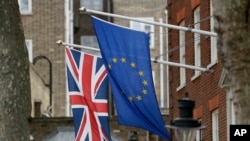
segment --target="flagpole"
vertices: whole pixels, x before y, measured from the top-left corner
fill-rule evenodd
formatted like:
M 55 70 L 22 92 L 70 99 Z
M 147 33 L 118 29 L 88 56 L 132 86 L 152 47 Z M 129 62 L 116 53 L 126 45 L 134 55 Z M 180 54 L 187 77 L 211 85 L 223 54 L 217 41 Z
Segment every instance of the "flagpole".
M 191 69 L 195 70 L 200 71 L 211 73 L 214 71 L 209 69 L 196 66 L 189 65 L 178 63 L 161 60 L 159 60 L 152 58 L 151 57 L 151 61 L 155 63 L 157 63 L 173 66 L 180 67 L 184 68 Z M 94 51 L 96 51 L 100 52 L 100 49 L 99 49 L 92 47 L 85 46 L 73 44 L 66 43 L 60 40 L 59 40 L 56 42 L 58 45 L 69 46 L 77 48 L 86 49 Z
M 206 31 L 202 30 L 194 29 L 190 27 L 186 27 L 174 25 L 168 24 L 157 22 L 147 21 L 131 17 L 115 14 L 109 13 L 93 10 L 88 9 L 84 7 L 81 7 L 79 10 L 83 12 L 87 12 L 96 14 L 108 16 L 113 17 L 124 19 L 140 22 L 149 24 L 156 25 L 168 28 L 173 29 L 181 30 L 190 32 L 197 33 L 204 35 L 210 36 L 217 37 L 217 33 L 213 32 Z

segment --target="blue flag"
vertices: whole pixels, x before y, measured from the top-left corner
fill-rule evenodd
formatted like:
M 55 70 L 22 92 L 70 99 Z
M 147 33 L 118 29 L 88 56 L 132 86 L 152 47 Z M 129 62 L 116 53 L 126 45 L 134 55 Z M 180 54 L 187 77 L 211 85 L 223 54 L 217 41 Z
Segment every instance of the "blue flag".
M 128 28 L 112 24 L 92 16 L 92 20 L 103 59 L 105 65 L 107 70 L 113 94 L 114 100 L 116 105 L 118 116 L 118 123 L 121 124 L 140 128 L 145 129 L 160 136 L 160 137 L 169 139 L 170 137 L 164 125 L 164 122 L 161 115 L 157 101 L 155 93 L 154 85 L 152 77 L 152 71 L 150 58 L 149 41 L 149 35 L 148 33 L 132 30 Z

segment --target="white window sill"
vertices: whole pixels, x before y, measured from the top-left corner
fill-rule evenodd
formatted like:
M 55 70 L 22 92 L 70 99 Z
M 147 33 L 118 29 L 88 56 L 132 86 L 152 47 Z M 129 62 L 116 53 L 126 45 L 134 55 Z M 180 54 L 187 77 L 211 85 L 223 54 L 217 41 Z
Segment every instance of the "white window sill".
M 176 88 L 176 91 L 178 91 L 185 87 L 185 83 L 182 84 Z
M 24 13 L 20 12 L 21 16 L 32 15 L 34 14 L 31 12 L 22 12 Z
M 197 78 L 201 75 L 201 72 L 200 71 L 196 73 L 191 77 L 191 81 L 195 80 Z
M 209 70 L 211 68 L 218 63 L 218 60 L 214 60 L 214 61 L 210 63 L 207 67 Z

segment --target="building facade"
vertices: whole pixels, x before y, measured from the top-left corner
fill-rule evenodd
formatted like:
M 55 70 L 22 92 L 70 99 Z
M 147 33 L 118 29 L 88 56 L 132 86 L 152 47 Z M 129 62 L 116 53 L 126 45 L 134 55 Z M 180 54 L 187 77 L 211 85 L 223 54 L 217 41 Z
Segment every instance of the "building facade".
M 229 86 L 225 86 L 225 73 L 223 70 L 222 64 L 217 54 L 217 41 L 216 37 L 172 29 L 168 29 L 169 36 L 168 41 L 168 55 L 170 61 L 206 68 L 213 70 L 211 73 L 208 73 L 195 70 L 176 67 L 169 67 L 169 79 L 171 103 L 170 115 L 172 120 L 179 116 L 179 110 L 176 103 L 178 99 L 183 98 L 185 93 L 187 92 L 190 98 L 196 102 L 196 104 L 193 113 L 194 118 L 200 121 L 207 128 L 197 133 L 196 141 L 201 141 L 205 140 L 214 141 L 225 141 L 229 140 L 229 125 L 235 123 L 235 115 L 236 113 L 233 104 L 234 104 L 230 99 L 231 91 Z M 216 1 L 210 0 L 189 0 L 185 1 L 181 0 L 167 0 L 168 20 L 169 24 L 177 25 L 187 27 L 191 29 L 195 29 L 214 32 L 214 26 L 216 23 L 213 14 L 214 5 Z M 227 87 L 225 92 L 222 87 Z
M 48 104 L 45 106 L 49 109 L 51 116 L 65 116 L 66 95 L 65 78 L 65 66 L 64 49 L 63 47 L 59 47 L 56 43 L 57 40 L 68 40 L 65 38 L 69 35 L 66 36 L 69 32 L 66 27 L 66 14 L 70 14 L 65 11 L 65 1 L 57 0 L 52 1 L 26 0 L 19 0 L 19 4 L 22 21 L 26 40 L 26 43 L 28 50 L 31 66 L 33 62 L 33 58 L 39 57 L 37 61 L 32 67 L 35 72 L 42 80 L 44 84 L 47 88 L 52 87 L 51 93 L 52 97 L 49 101 L 51 100 L 52 105 Z M 39 99 L 43 107 L 44 103 L 44 98 Z M 32 93 L 39 90 L 34 87 L 30 88 L 34 90 Z M 43 93 L 44 97 L 50 93 Z M 52 71 L 52 75 L 50 78 L 50 71 Z M 50 68 L 49 63 L 53 64 Z M 42 58 L 37 56 L 43 56 Z M 47 60 L 45 58 L 46 56 Z
M 79 13 L 79 8 L 82 6 L 89 8 L 106 12 L 134 17 L 144 20 L 159 22 L 166 22 L 166 12 L 165 7 L 167 3 L 163 0 L 152 1 L 144 0 L 133 1 L 111 0 L 63 0 L 57 0 L 49 1 L 45 0 L 41 1 L 37 0 L 19 0 L 19 3 L 26 41 L 29 54 L 32 72 L 31 81 L 32 84 L 39 83 L 36 85 L 32 85 L 32 94 L 34 98 L 32 98 L 33 108 L 40 102 L 42 108 L 41 112 L 47 109 L 52 109 L 47 111 L 53 117 L 60 117 L 71 116 L 70 105 L 68 96 L 66 94 L 67 89 L 66 85 L 65 70 L 65 64 L 64 47 L 56 45 L 56 41 L 62 40 L 68 43 L 72 43 L 77 44 L 94 47 L 98 47 L 98 46 L 90 20 L 90 13 Z M 110 17 L 96 15 L 102 19 L 135 29 L 150 32 L 151 36 L 150 45 L 152 58 L 165 60 L 167 56 L 165 53 L 166 51 L 166 38 L 167 40 L 166 30 L 162 27 L 125 20 L 117 19 Z M 169 88 L 167 84 L 168 77 L 166 71 L 168 71 L 167 66 L 152 62 L 154 80 L 157 97 L 162 114 L 166 123 L 168 122 L 169 106 Z M 135 128 L 117 125 L 115 107 L 111 101 L 110 106 L 110 115 L 111 134 L 125 140 L 129 139 L 132 134 L 136 132 L 139 140 L 142 141 L 148 140 L 152 141 L 163 140 L 152 134 L 146 131 Z M 49 86 L 52 86 L 52 103 L 51 108 L 49 102 Z M 49 59 L 39 59 L 33 66 L 33 59 L 39 56 L 44 56 Z M 52 84 L 49 84 L 50 80 L 49 74 L 52 70 Z M 49 66 L 49 60 L 52 64 L 52 69 Z M 33 111 L 33 116 L 35 116 L 37 111 Z M 34 95 L 38 90 L 39 94 Z M 35 96 L 38 95 L 44 95 L 46 96 Z M 97 52 L 90 52 L 95 54 Z M 39 132 L 39 130 L 33 132 Z

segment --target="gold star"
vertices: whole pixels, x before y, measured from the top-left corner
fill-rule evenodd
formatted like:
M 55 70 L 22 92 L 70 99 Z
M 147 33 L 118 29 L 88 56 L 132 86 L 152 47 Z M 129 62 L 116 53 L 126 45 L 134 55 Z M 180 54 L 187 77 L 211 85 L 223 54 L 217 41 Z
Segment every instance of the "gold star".
M 139 95 L 136 97 L 138 101 L 142 100 L 142 97 Z
M 108 64 L 108 68 L 111 69 L 112 67 L 112 65 L 110 64 Z
M 143 82 L 143 83 L 145 86 L 149 84 L 148 83 L 145 79 Z
M 117 58 L 114 58 L 112 59 L 113 63 L 117 63 Z
M 138 75 L 139 74 L 141 76 L 145 75 L 144 74 L 144 72 L 143 71 L 139 71 Z
M 147 94 L 147 90 L 145 89 L 142 90 L 142 91 L 145 96 Z
M 136 66 L 137 65 L 133 62 L 130 64 L 132 68 L 135 68 Z
M 126 58 L 122 57 L 121 59 L 122 63 L 125 63 L 126 62 Z
M 128 97 L 129 101 L 133 101 L 133 97 L 131 96 Z

